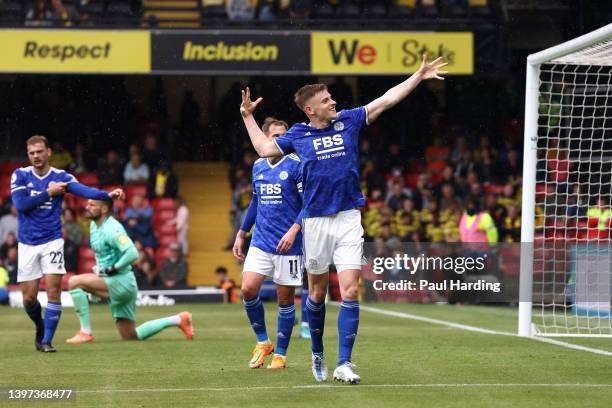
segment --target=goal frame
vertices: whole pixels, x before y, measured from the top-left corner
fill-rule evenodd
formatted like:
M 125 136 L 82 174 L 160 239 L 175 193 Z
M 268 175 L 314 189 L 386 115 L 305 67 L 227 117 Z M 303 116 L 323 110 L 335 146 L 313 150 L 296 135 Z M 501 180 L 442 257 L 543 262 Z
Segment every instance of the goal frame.
M 525 116 L 524 133 L 523 178 L 521 229 L 521 246 L 520 269 L 518 335 L 522 337 L 530 337 L 538 335 L 532 323 L 533 301 L 533 267 L 536 193 L 536 178 L 539 106 L 539 90 L 540 68 L 542 64 L 563 56 L 583 49 L 598 43 L 612 39 L 612 23 L 584 35 L 528 56 L 526 66 Z M 564 336 L 577 337 L 599 337 L 602 335 L 582 334 L 564 335 Z

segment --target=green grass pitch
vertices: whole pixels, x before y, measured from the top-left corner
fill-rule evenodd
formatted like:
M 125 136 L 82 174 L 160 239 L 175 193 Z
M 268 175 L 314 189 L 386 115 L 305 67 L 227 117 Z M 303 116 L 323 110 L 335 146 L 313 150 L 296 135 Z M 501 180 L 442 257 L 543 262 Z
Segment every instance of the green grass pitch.
M 578 406 L 609 407 L 612 400 L 612 357 L 574 350 L 528 339 L 470 332 L 453 328 L 362 311 L 359 334 L 353 356 L 363 383 L 355 386 L 333 383 L 317 384 L 311 375 L 309 341 L 298 338 L 296 325 L 288 354 L 288 368 L 282 371 L 252 370 L 247 365 L 255 342 L 241 305 L 199 305 L 178 307 L 142 307 L 137 310 L 138 322 L 172 314 L 185 309 L 193 312 L 196 338 L 187 342 L 178 329 L 171 328 L 144 342 L 120 341 L 106 305 L 92 305 L 92 321 L 96 343 L 75 346 L 62 343 L 77 330 L 78 324 L 73 309 L 65 309 L 55 340 L 56 354 L 44 354 L 34 351 L 32 324 L 22 310 L 0 308 L 0 388 L 76 388 L 77 403 L 55 403 L 48 406 L 119 407 L 385 407 L 516 407 L 531 406 L 574 407 Z M 388 305 L 375 304 L 370 306 L 497 330 L 515 332 L 517 310 L 493 307 L 417 305 L 396 304 Z M 328 305 L 325 339 L 330 377 L 337 357 L 337 306 Z M 566 341 L 612 351 L 612 339 L 583 339 Z M 276 329 L 276 306 L 269 303 L 266 307 L 268 330 L 274 342 Z M 41 407 L 44 403 L 6 403 L 6 398 L 0 406 Z

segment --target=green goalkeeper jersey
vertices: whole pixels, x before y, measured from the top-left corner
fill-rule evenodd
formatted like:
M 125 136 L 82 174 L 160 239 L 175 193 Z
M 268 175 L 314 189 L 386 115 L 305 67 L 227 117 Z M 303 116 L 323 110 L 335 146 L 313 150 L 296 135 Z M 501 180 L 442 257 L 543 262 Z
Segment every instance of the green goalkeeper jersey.
M 115 266 L 119 274 L 132 274 L 131 264 L 138 258 L 138 253 L 134 244 L 127 234 L 122 224 L 112 217 L 108 217 L 100 227 L 92 221 L 90 227 L 90 238 L 91 246 L 95 253 L 96 263 L 99 268 Z

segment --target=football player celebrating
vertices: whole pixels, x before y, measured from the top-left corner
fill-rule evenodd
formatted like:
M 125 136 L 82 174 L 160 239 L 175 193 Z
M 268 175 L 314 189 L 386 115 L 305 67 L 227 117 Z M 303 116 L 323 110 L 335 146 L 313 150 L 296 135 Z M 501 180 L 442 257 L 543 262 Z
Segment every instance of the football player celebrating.
M 342 302 L 338 319 L 339 346 L 338 361 L 333 374 L 334 379 L 347 383 L 358 384 L 361 378 L 355 373 L 351 358 L 359 321 L 358 282 L 363 252 L 363 232 L 359 207 L 364 206 L 365 202 L 360 186 L 358 135 L 363 125 L 375 121 L 381 113 L 405 99 L 421 81 L 429 79 L 441 79 L 446 72 L 440 69 L 447 64 L 439 57 L 430 63 L 423 54 L 422 65 L 414 74 L 365 106 L 337 112 L 335 102 L 324 84 L 305 85 L 295 93 L 295 103 L 308 116 L 309 124 L 299 123 L 290 128 L 287 133 L 270 141 L 258 126 L 252 114 L 262 98 L 252 102 L 248 88 L 242 91 L 242 102 L 240 110 L 254 148 L 261 157 L 281 156 L 296 152 L 302 161 L 304 190 L 303 197 L 303 223 L 304 257 L 309 279 L 310 290 L 307 306 L 312 345 L 312 371 L 316 381 L 325 381 L 327 377 L 327 367 L 322 340 L 324 328 L 325 310 L 324 302 L 329 280 L 328 272 L 330 264 L 335 264 L 338 274 Z
M 277 286 L 278 310 L 278 328 L 276 352 L 267 368 L 272 369 L 286 368 L 286 354 L 295 321 L 295 307 L 294 303 L 295 287 L 302 285 L 303 277 L 301 240 L 300 211 L 302 207 L 302 185 L 300 160 L 296 155 L 292 154 L 287 156 L 258 159 L 254 164 L 252 172 L 253 188 L 253 196 L 246 215 L 235 240 L 233 251 L 237 259 L 244 260 L 242 283 L 242 290 L 245 308 L 249 321 L 258 341 L 249 364 L 252 369 L 263 366 L 266 357 L 274 350 L 267 333 L 263 306 L 258 294 L 266 276 L 271 277 Z M 263 125 L 264 133 L 269 141 L 286 132 L 288 127 L 285 122 L 272 118 L 267 118 Z M 245 261 L 243 253 L 244 239 L 254 224 L 255 228 Z

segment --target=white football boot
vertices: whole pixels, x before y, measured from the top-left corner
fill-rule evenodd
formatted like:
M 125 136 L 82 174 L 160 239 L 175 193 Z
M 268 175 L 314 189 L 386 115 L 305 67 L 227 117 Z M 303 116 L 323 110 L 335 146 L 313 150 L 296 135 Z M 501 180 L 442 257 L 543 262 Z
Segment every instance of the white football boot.
M 346 362 L 336 368 L 333 373 L 333 380 L 340 381 L 344 383 L 353 384 L 360 384 L 360 377 L 354 371 L 356 366 L 350 362 Z
M 323 382 L 327 380 L 328 370 L 324 353 L 312 353 L 312 371 L 313 375 L 318 382 Z

